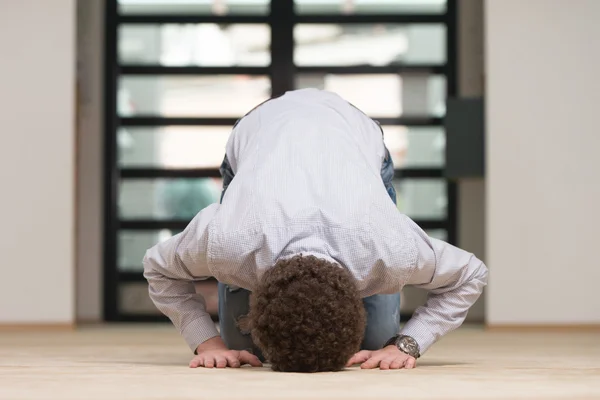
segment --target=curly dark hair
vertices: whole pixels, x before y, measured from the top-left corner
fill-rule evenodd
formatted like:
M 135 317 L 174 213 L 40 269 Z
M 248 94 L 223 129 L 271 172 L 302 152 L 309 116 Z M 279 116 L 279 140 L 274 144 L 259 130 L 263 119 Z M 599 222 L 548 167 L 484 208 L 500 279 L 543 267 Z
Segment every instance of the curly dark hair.
M 347 270 L 336 264 L 311 256 L 299 256 L 281 260 L 271 269 L 267 271 L 257 289 L 251 295 L 249 314 L 244 324 L 250 330 L 254 342 L 271 364 L 273 370 L 284 372 L 308 372 L 337 371 L 343 369 L 350 357 L 358 351 L 364 335 L 366 320 L 364 307 L 356 286 L 355 280 Z

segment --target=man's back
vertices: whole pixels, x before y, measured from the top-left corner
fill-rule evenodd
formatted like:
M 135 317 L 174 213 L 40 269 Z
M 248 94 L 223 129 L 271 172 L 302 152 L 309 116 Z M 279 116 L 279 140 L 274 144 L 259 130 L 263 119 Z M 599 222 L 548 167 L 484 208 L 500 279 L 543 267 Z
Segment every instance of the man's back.
M 227 147 L 227 155 L 236 175 L 223 200 L 223 207 L 238 210 L 226 228 L 234 230 L 247 228 L 251 223 L 272 224 L 310 223 L 315 215 L 321 215 L 330 226 L 363 224 L 365 211 L 374 195 L 385 198 L 387 194 L 381 184 L 380 169 L 384 153 L 380 128 L 370 119 L 336 95 L 332 93 L 312 89 L 287 93 L 281 97 L 263 104 L 243 119 L 232 134 Z

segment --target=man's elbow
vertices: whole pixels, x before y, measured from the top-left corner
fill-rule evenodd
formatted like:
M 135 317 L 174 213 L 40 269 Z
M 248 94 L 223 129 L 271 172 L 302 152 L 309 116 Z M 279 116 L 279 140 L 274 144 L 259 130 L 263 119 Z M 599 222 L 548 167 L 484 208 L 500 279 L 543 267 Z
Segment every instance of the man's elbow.
M 486 286 L 488 282 L 488 274 L 489 272 L 487 266 L 480 260 L 478 260 L 479 265 L 478 265 L 475 273 L 473 277 L 482 283 L 482 286 Z
M 156 256 L 152 247 L 151 249 L 147 250 L 144 256 L 142 261 L 143 267 L 143 274 L 144 278 L 150 281 L 158 275 L 160 275 L 157 270 L 157 263 Z

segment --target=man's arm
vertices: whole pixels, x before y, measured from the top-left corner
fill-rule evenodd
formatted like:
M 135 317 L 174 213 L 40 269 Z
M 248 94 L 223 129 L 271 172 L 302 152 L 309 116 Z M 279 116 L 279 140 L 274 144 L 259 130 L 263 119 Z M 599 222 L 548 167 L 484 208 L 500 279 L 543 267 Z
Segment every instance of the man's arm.
M 204 298 L 196 292 L 194 282 L 210 276 L 207 253 L 208 237 L 208 225 L 213 218 L 219 208 L 219 204 L 213 204 L 200 211 L 184 231 L 168 240 L 159 244 L 148 250 L 144 258 L 144 277 L 148 280 L 150 297 L 159 310 L 169 317 L 194 352 L 201 343 L 220 335 L 206 310 Z
M 417 309 L 412 317 L 401 330 L 401 334 L 413 337 L 419 344 L 421 355 L 435 342 L 444 335 L 460 326 L 463 322 L 469 309 L 479 297 L 487 281 L 488 270 L 484 263 L 478 259 L 474 255 L 442 241 L 429 237 L 418 227 L 414 225 L 415 238 L 419 252 L 418 262 L 415 270 L 407 283 L 430 291 L 425 305 Z

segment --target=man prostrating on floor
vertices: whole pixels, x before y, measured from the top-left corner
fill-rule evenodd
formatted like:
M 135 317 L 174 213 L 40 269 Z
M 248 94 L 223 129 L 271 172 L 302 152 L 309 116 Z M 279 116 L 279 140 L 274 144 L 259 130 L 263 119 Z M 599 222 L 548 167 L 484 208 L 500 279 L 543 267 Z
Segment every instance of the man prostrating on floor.
M 335 94 L 314 89 L 293 91 L 259 105 L 237 123 L 228 142 L 222 169 L 224 188 L 220 204 L 213 204 L 200 211 L 183 232 L 149 250 L 143 262 L 151 296 L 157 307 L 171 319 L 195 354 L 190 367 L 238 367 L 246 363 L 257 367 L 266 359 L 275 371 L 336 371 L 350 365 L 383 369 L 414 368 L 417 358 L 442 336 L 461 325 L 471 305 L 476 301 L 487 281 L 487 267 L 472 254 L 430 237 L 396 208 L 392 162 L 378 124 Z M 426 304 L 400 329 L 400 291 L 407 284 L 430 290 Z M 195 293 L 194 281 L 214 276 L 219 282 L 219 335 L 200 295 Z

